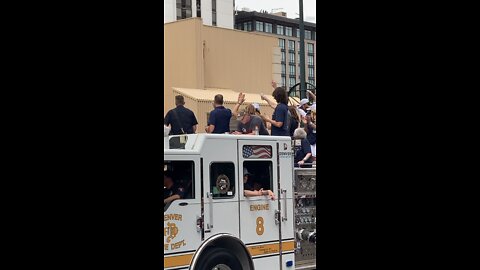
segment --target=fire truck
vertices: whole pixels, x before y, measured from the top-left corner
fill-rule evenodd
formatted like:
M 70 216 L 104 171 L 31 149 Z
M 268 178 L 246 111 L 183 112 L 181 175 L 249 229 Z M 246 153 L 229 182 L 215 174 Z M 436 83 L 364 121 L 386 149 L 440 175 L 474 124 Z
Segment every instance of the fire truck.
M 164 269 L 216 270 L 291 269 L 315 269 L 316 220 L 315 207 L 315 169 L 294 169 L 293 162 L 294 149 L 292 141 L 289 137 L 218 134 L 197 134 L 174 136 L 168 136 L 169 129 L 164 127 L 164 156 L 163 167 L 183 194 L 182 198 L 164 204 Z M 244 192 L 245 180 L 256 189 L 270 190 L 276 195 L 274 199 L 264 195 L 247 197 Z M 248 172 L 248 180 L 244 177 Z

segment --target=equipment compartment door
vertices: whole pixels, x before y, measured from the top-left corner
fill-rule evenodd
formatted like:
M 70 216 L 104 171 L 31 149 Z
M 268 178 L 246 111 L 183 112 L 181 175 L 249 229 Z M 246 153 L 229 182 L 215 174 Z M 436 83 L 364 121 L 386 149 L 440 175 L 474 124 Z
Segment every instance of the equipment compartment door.
M 279 224 L 276 220 L 276 213 L 278 209 L 278 198 L 279 196 L 277 178 L 277 151 L 275 142 L 245 140 L 239 140 L 238 147 L 239 157 L 238 178 L 244 180 L 239 182 L 239 188 L 240 214 L 241 218 L 240 227 L 242 241 L 248 246 L 253 257 L 278 254 L 279 244 Z M 265 195 L 259 196 L 245 195 L 246 189 L 249 189 L 255 192 L 261 189 L 265 191 L 270 190 L 275 194 L 276 198 L 274 201 Z
M 203 192 L 202 196 L 204 201 L 204 225 L 205 239 L 220 233 L 227 233 L 239 238 L 239 230 L 238 226 L 239 220 L 239 211 L 237 183 L 239 180 L 237 176 L 237 161 L 236 144 L 231 140 L 219 139 L 217 140 L 211 140 L 204 146 L 210 150 L 202 152 L 203 164 Z

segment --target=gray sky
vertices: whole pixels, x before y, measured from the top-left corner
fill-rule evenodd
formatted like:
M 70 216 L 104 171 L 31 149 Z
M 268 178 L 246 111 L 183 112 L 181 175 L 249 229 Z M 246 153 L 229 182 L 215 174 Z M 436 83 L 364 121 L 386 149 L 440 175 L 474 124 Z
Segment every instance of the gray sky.
M 266 10 L 270 13 L 273 9 L 284 8 L 280 11 L 286 12 L 288 18 L 295 18 L 300 16 L 294 13 L 299 13 L 299 0 L 236 0 L 235 3 L 238 10 L 240 10 L 244 7 L 246 7 L 256 11 L 260 11 L 261 9 Z M 315 23 L 316 15 L 316 0 L 303 0 L 304 12 L 304 20 Z

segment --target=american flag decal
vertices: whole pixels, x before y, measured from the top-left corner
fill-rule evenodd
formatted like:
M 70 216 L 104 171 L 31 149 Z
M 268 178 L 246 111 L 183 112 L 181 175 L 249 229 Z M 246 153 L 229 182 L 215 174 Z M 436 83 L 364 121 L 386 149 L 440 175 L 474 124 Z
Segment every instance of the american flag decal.
M 257 146 L 245 145 L 247 146 L 243 146 L 243 158 L 271 158 L 272 156 L 272 150 L 271 146 Z

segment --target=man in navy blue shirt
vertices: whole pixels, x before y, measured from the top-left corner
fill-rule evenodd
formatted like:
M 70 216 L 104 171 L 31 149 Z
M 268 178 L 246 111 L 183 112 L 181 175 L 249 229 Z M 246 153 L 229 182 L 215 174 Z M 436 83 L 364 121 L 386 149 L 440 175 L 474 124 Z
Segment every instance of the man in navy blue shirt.
M 211 133 L 222 134 L 226 132 L 230 132 L 230 120 L 232 116 L 232 110 L 228 109 L 223 106 L 223 97 L 220 93 L 214 97 L 214 110 L 210 112 L 210 116 L 208 122 L 207 133 Z
M 198 123 L 196 118 L 193 112 L 187 108 L 184 107 L 185 102 L 184 101 L 184 96 L 179 95 L 175 97 L 176 108 L 169 111 L 166 115 L 164 121 L 164 125 L 170 126 L 171 130 L 169 135 L 192 134 L 196 132 L 197 127 Z
M 275 109 L 273 114 L 272 119 L 270 119 L 262 115 L 263 120 L 267 122 L 271 123 L 271 136 L 290 136 L 290 117 L 288 107 L 288 95 L 284 87 L 276 87 L 272 95 L 278 104 L 273 108 Z M 261 99 L 265 99 L 270 105 L 271 103 L 263 95 Z

